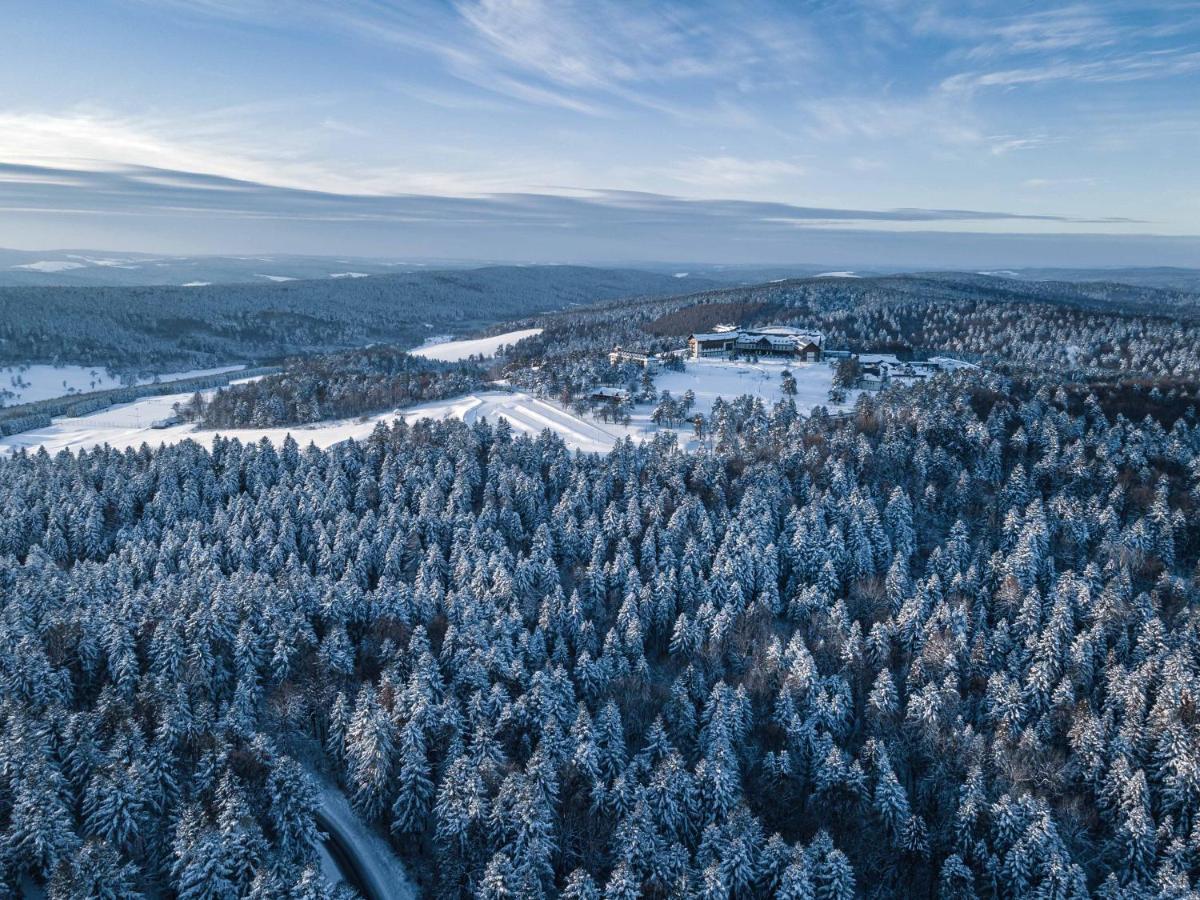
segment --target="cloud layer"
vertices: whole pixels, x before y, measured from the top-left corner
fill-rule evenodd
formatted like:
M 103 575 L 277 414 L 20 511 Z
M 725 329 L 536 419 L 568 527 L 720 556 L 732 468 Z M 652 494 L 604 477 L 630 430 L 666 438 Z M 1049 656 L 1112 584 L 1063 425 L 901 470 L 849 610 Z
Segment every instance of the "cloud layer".
M 587 190 L 569 194 L 501 193 L 467 197 L 428 195 L 358 195 L 296 189 L 192 172 L 132 166 L 103 170 L 0 164 L 0 222 L 20 220 L 25 230 L 49 223 L 71 235 L 70 245 L 190 252 L 293 252 L 556 261 L 723 260 L 733 262 L 811 261 L 866 264 L 962 265 L 1144 263 L 1160 252 L 1177 262 L 1200 262 L 1200 240 L 1065 235 L 1063 230 L 1080 223 L 1071 217 L 1004 211 L 949 209 L 848 209 L 741 200 L 697 200 L 644 192 Z M 1044 233 L 938 233 L 936 229 L 962 223 L 981 229 L 996 225 L 1040 230 Z M 1112 219 L 1086 224 L 1125 227 L 1128 220 Z M 17 245 L 16 233 L 5 234 L 0 223 L 0 240 Z

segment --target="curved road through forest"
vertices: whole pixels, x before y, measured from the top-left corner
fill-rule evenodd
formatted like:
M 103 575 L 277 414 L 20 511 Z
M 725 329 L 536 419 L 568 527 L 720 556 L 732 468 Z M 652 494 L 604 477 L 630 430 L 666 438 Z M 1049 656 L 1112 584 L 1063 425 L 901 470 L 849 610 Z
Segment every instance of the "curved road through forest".
M 319 788 L 319 804 L 316 813 L 316 824 L 328 837 L 323 846 L 347 884 L 368 900 L 415 900 L 419 895 L 400 862 L 386 842 L 360 820 L 341 791 L 314 774 Z

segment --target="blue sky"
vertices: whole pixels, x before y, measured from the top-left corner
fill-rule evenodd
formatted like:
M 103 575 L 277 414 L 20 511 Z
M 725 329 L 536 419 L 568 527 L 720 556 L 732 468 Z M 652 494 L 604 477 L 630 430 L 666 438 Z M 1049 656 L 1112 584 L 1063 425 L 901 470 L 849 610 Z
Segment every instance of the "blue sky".
M 520 0 L 281 2 L 262 0 L 16 0 L 5 7 L 6 43 L 0 69 L 0 245 L 190 252 L 312 252 L 553 260 L 673 260 L 954 264 L 1200 263 L 1200 2 L 1084 2 L 1059 5 L 1004 2 L 639 2 Z

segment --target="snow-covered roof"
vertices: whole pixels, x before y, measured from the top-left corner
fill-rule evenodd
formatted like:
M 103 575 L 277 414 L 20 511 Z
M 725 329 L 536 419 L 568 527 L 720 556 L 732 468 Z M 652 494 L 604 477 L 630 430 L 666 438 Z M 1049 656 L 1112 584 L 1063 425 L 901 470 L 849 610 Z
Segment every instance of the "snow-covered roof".
M 737 338 L 737 343 L 756 344 L 764 341 L 773 346 L 795 346 L 795 341 L 792 337 L 769 334 L 753 333 L 740 333 Z
M 960 369 L 979 369 L 977 365 L 966 361 L 948 357 L 937 356 L 929 358 L 928 362 L 938 366 L 949 371 Z
M 822 346 L 824 334 L 818 330 L 798 328 L 784 325 L 771 325 L 757 328 L 733 329 L 726 326 L 716 326 L 716 331 L 705 333 L 695 333 L 691 337 L 698 342 L 727 340 L 732 338 L 740 342 L 756 342 L 766 338 L 772 346 L 780 347 L 813 345 Z
M 823 340 L 823 333 L 814 329 L 805 329 L 783 325 L 771 325 L 758 328 L 744 329 L 742 333 L 748 336 L 763 336 L 784 338 L 792 343 L 808 343 L 821 344 Z

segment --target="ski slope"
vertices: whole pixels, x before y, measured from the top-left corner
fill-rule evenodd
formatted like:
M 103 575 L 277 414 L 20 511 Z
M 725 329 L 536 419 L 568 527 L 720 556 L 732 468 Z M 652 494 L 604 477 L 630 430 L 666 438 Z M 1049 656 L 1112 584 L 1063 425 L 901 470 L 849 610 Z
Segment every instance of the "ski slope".
M 539 328 L 517 330 L 479 339 L 431 342 L 409 351 L 411 355 L 418 356 L 428 359 L 449 362 L 458 362 L 473 356 L 491 357 L 495 355 L 502 346 L 515 343 L 523 339 L 542 333 L 543 329 Z
M 559 435 L 570 448 L 587 452 L 607 452 L 625 435 L 635 435 L 636 430 L 596 422 L 581 418 L 553 403 L 535 398 L 524 392 L 491 391 L 471 394 L 450 400 L 422 404 L 402 411 L 404 419 L 410 423 L 426 418 L 441 420 L 455 418 L 471 424 L 485 419 L 493 424 L 501 417 L 507 419 L 514 431 L 536 437 L 547 428 Z

